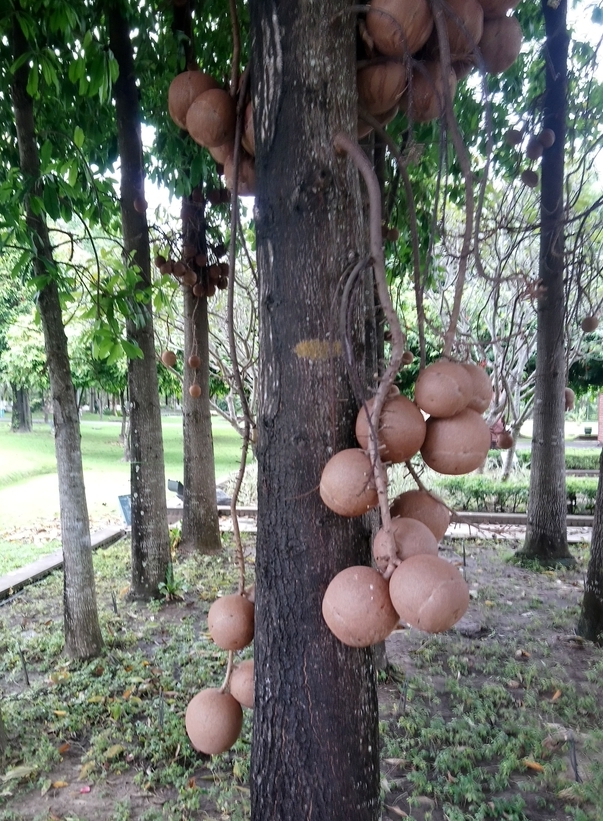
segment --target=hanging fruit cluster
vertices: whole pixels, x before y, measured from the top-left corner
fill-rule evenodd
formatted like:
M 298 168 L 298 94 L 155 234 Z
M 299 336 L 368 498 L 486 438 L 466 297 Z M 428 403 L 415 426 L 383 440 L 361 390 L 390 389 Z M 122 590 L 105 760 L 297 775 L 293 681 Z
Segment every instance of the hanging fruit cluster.
M 524 152 L 527 159 L 532 163 L 541 159 L 545 150 L 552 147 L 555 142 L 555 132 L 549 128 L 544 128 L 539 133 L 530 135 Z M 521 180 L 526 187 L 535 188 L 539 182 L 539 175 L 532 167 L 524 169 L 521 175 Z M 516 147 L 520 146 L 524 139 L 524 131 L 517 129 L 509 129 L 505 135 L 505 142 L 512 147 Z
M 207 688 L 195 695 L 188 704 L 185 717 L 186 730 L 194 750 L 212 755 L 224 752 L 234 744 L 241 732 L 243 720 L 242 707 L 252 708 L 254 701 L 254 683 L 253 660 L 244 660 L 237 665 L 227 675 L 226 681 L 222 688 Z M 218 647 L 231 652 L 238 651 L 252 643 L 254 632 L 254 608 L 253 597 L 249 593 L 223 596 L 213 603 L 208 614 L 208 627 L 210 635 Z
M 227 189 L 232 191 L 234 180 L 234 148 L 237 108 L 237 98 L 221 88 L 213 77 L 194 68 L 177 75 L 170 85 L 168 97 L 169 113 L 175 123 L 188 132 L 194 141 L 207 149 L 222 171 Z M 253 195 L 255 188 L 253 115 L 250 101 L 245 110 L 241 152 L 239 158 L 238 182 L 237 186 L 239 195 Z
M 445 79 L 443 70 L 438 37 L 428 0 L 372 0 L 365 19 L 360 21 L 359 30 L 361 42 L 357 76 L 357 83 L 360 112 L 358 127 L 358 138 L 366 136 L 372 129 L 362 118 L 362 109 L 372 115 L 383 125 L 389 123 L 401 109 L 411 121 L 422 123 L 441 117 L 444 109 L 444 82 L 448 83 L 453 98 L 457 82 L 481 65 L 487 73 L 498 74 L 507 70 L 520 54 L 522 33 L 517 19 L 506 14 L 517 5 L 518 0 L 449 0 L 444 4 L 445 20 L 449 46 L 451 67 Z
M 448 629 L 462 617 L 469 603 L 468 586 L 456 568 L 438 556 L 438 543 L 443 537 L 450 520 L 448 508 L 427 491 L 421 489 L 402 493 L 390 506 L 391 529 L 380 528 L 373 542 L 374 567 L 355 566 L 344 569 L 329 584 L 323 600 L 323 616 L 330 630 L 345 644 L 359 648 L 384 640 L 401 620 L 428 632 L 440 632 Z M 483 464 L 490 446 L 490 431 L 481 414 L 487 409 L 492 398 L 492 386 L 486 370 L 472 363 L 459 363 L 441 359 L 422 370 L 416 383 L 414 402 L 392 390 L 384 403 L 377 433 L 380 455 L 383 463 L 402 463 L 420 453 L 425 463 L 439 473 L 456 475 L 470 472 Z M 356 436 L 360 447 L 343 450 L 332 457 L 323 470 L 320 483 L 320 494 L 324 503 L 339 515 L 351 517 L 362 515 L 379 503 L 369 454 L 369 420 L 372 404 L 370 400 L 359 412 L 356 423 Z

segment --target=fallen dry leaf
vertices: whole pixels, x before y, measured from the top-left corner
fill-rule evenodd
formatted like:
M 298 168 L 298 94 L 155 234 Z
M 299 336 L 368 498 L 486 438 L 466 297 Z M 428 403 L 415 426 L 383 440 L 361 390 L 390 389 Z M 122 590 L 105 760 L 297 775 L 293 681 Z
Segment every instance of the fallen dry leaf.
M 562 694 L 562 691 L 559 689 L 557 689 L 551 699 L 552 702 L 554 702 L 558 700 Z
M 60 789 L 65 787 L 68 786 L 68 782 L 60 780 L 58 781 L 54 781 L 51 786 L 55 789 Z
M 407 813 L 395 806 L 385 805 L 386 809 L 391 813 L 398 817 L 407 818 L 409 817 Z
M 527 768 L 537 772 L 544 772 L 544 766 L 538 762 L 528 759 L 523 759 L 523 763 Z
M 59 746 L 58 750 L 59 754 L 63 755 L 69 751 L 71 746 L 69 742 L 66 742 Z

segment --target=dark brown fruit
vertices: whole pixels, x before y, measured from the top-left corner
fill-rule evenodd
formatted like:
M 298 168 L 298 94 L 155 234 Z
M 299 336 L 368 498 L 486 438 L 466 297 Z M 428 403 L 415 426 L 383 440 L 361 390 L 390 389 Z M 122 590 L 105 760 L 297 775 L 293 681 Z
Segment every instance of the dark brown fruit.
M 543 148 L 546 149 L 551 148 L 555 141 L 555 132 L 549 128 L 544 128 L 537 137 L 538 141 L 542 144 Z
M 188 357 L 188 365 L 193 369 L 197 369 L 200 367 L 201 363 L 201 358 L 197 355 L 194 354 Z
M 167 260 L 166 259 L 163 255 L 158 254 L 154 259 L 154 264 L 157 268 L 161 269 L 162 266 L 166 264 Z
M 526 154 L 527 158 L 534 161 L 540 159 L 542 156 L 544 149 L 542 144 L 537 137 L 532 136 L 528 142 L 526 149 Z
M 530 169 L 525 169 L 521 175 L 521 180 L 525 186 L 529 188 L 536 188 L 539 182 L 539 177 L 537 173 Z

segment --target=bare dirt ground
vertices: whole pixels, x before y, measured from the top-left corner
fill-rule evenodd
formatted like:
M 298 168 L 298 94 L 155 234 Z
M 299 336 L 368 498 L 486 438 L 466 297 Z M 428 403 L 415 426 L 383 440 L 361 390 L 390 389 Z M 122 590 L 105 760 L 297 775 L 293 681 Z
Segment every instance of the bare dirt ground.
M 472 595 L 468 613 L 454 629 L 438 637 L 400 628 L 387 640 L 388 670 L 380 674 L 383 819 L 409 818 L 418 821 L 600 821 L 603 817 L 603 651 L 575 636 L 585 564 L 585 547 L 574 549 L 581 562 L 577 570 L 534 572 L 505 562 L 515 544 L 455 539 L 443 547 L 442 556 L 464 568 Z M 9 735 L 9 756 L 0 785 L 0 821 L 108 821 L 176 819 L 247 819 L 249 800 L 247 771 L 250 734 L 249 714 L 236 749 L 212 761 L 189 750 L 181 729 L 183 706 L 198 681 L 221 675 L 224 659 L 206 644 L 206 611 L 218 591 L 227 589 L 232 568 L 222 559 L 191 572 L 183 563 L 180 569 L 187 587 L 183 600 L 152 608 L 126 604 L 120 593 L 127 572 L 124 542 L 95 556 L 98 571 L 106 580 L 98 587 L 104 632 L 109 637 L 106 657 L 79 671 L 60 654 L 60 576 L 30 588 L 0 608 L 0 702 Z M 16 641 L 26 657 L 31 687 L 25 687 Z M 97 682 L 97 695 L 91 695 L 90 681 Z

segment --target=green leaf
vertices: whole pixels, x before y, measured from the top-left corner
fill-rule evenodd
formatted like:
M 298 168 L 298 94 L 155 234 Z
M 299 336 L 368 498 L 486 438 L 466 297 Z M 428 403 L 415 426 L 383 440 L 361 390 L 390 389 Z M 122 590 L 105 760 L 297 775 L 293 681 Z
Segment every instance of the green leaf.
M 55 221 L 59 219 L 60 215 L 60 210 L 57 192 L 53 183 L 46 182 L 43 193 L 44 209 L 50 218 Z
M 38 92 L 39 84 L 39 79 L 38 68 L 35 64 L 30 68 L 26 90 L 30 97 L 36 97 Z
M 85 136 L 82 129 L 79 125 L 74 128 L 74 142 L 77 147 L 81 149 L 84 143 Z
M 49 166 L 52 154 L 52 143 L 47 139 L 43 144 L 40 150 L 40 161 L 42 173 L 44 173 L 48 166 Z
M 124 352 L 128 358 L 133 359 L 135 358 L 142 359 L 144 355 L 142 351 L 139 346 L 126 340 L 122 340 L 121 343 Z
M 114 343 L 106 360 L 106 363 L 109 365 L 113 364 L 118 361 L 121 356 L 123 352 L 122 345 L 120 341 Z

